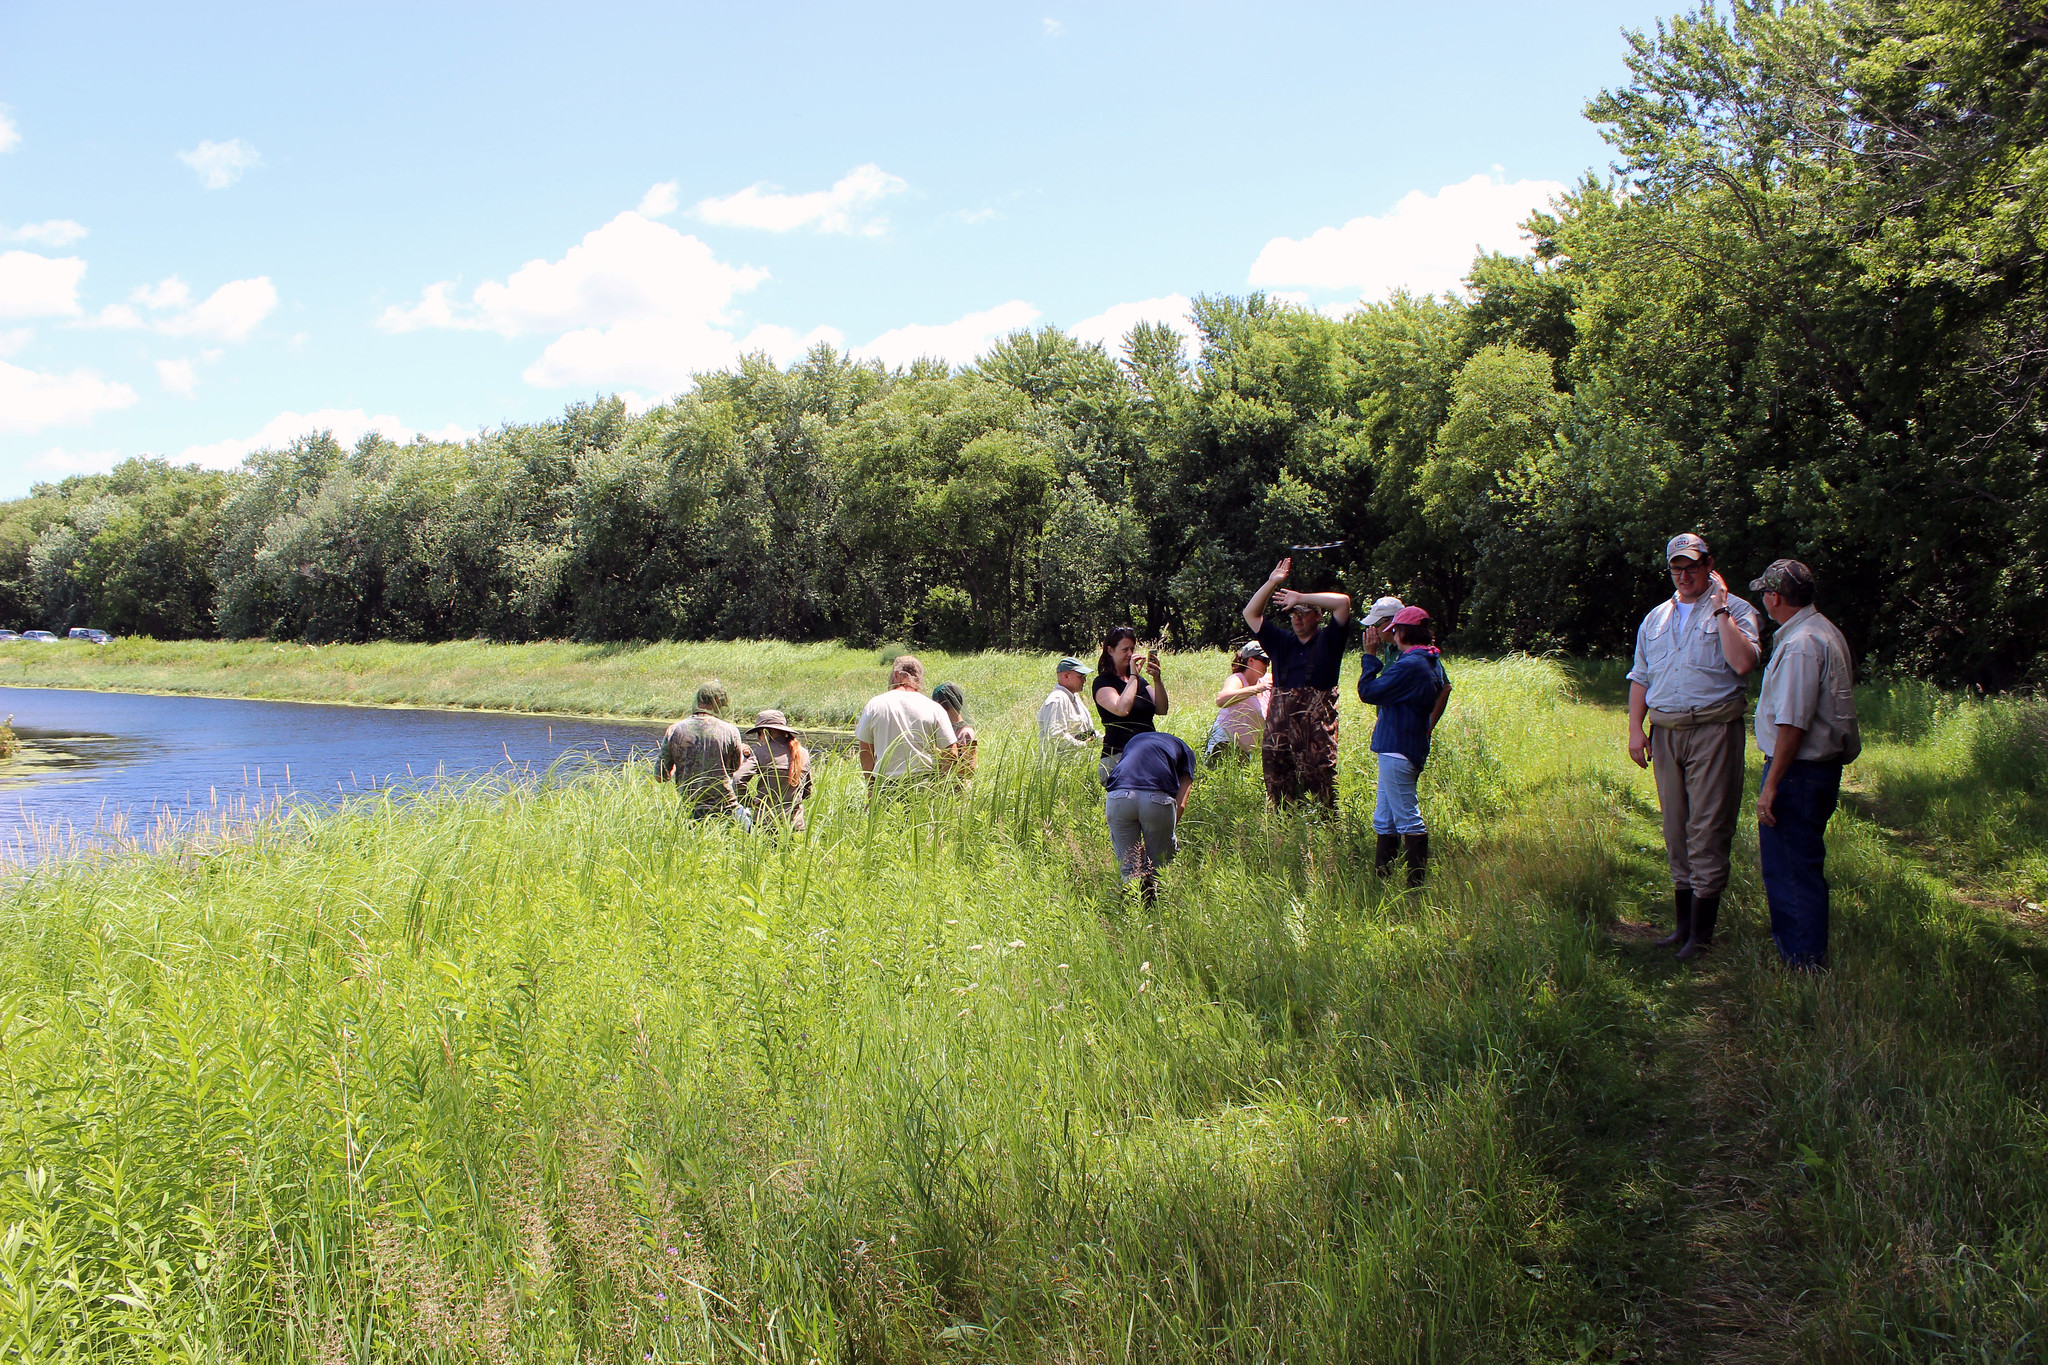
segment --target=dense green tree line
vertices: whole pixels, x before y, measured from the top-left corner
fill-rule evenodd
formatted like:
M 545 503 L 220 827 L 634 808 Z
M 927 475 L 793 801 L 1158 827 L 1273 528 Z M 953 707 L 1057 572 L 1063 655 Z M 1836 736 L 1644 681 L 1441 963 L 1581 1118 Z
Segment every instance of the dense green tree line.
M 1689 15 L 1631 40 L 1630 81 L 1589 104 L 1618 161 L 1531 221 L 1533 253 L 1477 259 L 1464 297 L 1396 297 L 1338 320 L 1257 295 L 1196 301 L 1203 350 L 1191 361 L 1170 329 L 1140 325 L 1116 357 L 1052 330 L 1013 335 L 973 366 L 885 370 L 821 349 L 785 369 L 755 357 L 638 417 L 611 398 L 458 445 L 310 438 L 220 475 L 140 460 L 0 506 L 0 604 L 15 625 L 315 639 L 829 637 L 1073 648 L 1119 620 L 1190 643 L 1229 637 L 1245 594 L 1288 543 L 1346 542 L 1302 567 L 1359 595 L 1393 590 L 1438 612 L 1467 646 L 1619 651 L 1662 584 L 1659 550 L 1674 529 L 1702 530 L 1736 581 L 1781 554 L 1816 565 L 1829 606 L 1873 665 L 2000 687 L 2048 676 L 2043 464 L 2048 315 L 2042 234 L 2048 183 L 2048 6 L 2034 0 L 1840 0 Z

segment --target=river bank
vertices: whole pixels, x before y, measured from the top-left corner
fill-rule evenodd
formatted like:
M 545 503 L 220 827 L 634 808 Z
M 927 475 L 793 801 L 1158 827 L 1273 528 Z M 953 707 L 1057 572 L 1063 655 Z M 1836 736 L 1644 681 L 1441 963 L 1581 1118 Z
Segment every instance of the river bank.
M 886 649 L 854 649 L 837 643 L 723 642 L 583 644 L 559 642 L 504 644 L 469 641 L 428 644 L 305 645 L 260 641 L 155 641 L 137 638 L 104 646 L 15 644 L 0 647 L 0 686 L 65 688 L 283 701 L 450 708 L 632 720 L 672 719 L 688 713 L 699 681 L 715 677 L 727 683 L 738 716 L 773 707 L 810 727 L 850 728 L 866 700 L 886 687 Z M 971 719 L 1021 722 L 1030 716 L 1051 686 L 1055 654 L 919 652 L 931 683 L 953 680 L 966 689 Z M 1213 692 L 1222 677 L 1222 657 L 1191 656 L 1184 680 L 1194 690 Z

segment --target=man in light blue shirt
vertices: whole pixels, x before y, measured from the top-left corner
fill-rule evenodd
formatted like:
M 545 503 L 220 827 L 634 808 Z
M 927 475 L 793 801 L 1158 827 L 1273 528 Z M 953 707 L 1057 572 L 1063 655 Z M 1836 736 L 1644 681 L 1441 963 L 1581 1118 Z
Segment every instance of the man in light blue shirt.
M 1630 679 L 1629 753 L 1638 766 L 1654 768 L 1667 855 L 1674 886 L 1675 930 L 1659 942 L 1687 961 L 1709 948 L 1729 871 L 1729 858 L 1744 778 L 1745 678 L 1758 664 L 1760 629 L 1758 614 L 1747 602 L 1729 595 L 1704 539 L 1686 532 L 1668 541 L 1666 554 L 1674 595 L 1650 611 L 1639 628 Z

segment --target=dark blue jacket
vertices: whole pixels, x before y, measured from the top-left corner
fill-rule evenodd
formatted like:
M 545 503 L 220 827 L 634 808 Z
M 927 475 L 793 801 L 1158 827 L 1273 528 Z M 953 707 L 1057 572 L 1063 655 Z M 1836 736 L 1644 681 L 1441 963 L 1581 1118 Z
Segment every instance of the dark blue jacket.
M 1379 708 L 1370 746 L 1374 752 L 1401 754 L 1414 763 L 1419 773 L 1425 764 L 1430 750 L 1431 727 L 1430 720 L 1438 694 L 1450 684 L 1435 649 L 1419 648 L 1409 650 L 1390 666 L 1385 666 L 1375 654 L 1363 657 L 1357 691 L 1361 701 Z

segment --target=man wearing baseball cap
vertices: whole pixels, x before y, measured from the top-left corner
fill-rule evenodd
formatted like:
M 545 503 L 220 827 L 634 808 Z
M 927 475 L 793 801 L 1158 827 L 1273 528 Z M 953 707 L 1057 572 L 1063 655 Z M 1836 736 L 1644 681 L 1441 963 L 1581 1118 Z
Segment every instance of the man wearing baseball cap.
M 1309 798 L 1334 811 L 1337 801 L 1338 708 L 1337 687 L 1350 627 L 1351 598 L 1339 592 L 1309 593 L 1281 587 L 1291 570 L 1291 558 L 1282 558 L 1246 603 L 1242 617 L 1270 657 L 1272 678 L 1262 750 L 1263 772 L 1269 801 L 1278 806 Z M 1286 613 L 1285 625 L 1267 616 L 1268 599 Z M 1333 624 L 1323 623 L 1327 611 Z
M 1041 745 L 1046 752 L 1058 758 L 1091 751 L 1099 736 L 1079 694 L 1085 683 L 1085 668 L 1078 659 L 1066 655 L 1055 666 L 1055 685 L 1038 710 L 1037 719 Z
M 1843 767 L 1860 754 L 1860 735 L 1853 698 L 1853 661 L 1841 630 L 1814 609 L 1815 581 L 1811 569 L 1796 560 L 1777 559 L 1751 584 L 1777 628 L 1757 707 L 1754 732 L 1766 759 L 1757 805 L 1760 862 L 1774 938 L 1785 965 L 1802 968 L 1826 967 L 1830 888 L 1824 876 L 1824 830 L 1838 803 Z
M 1675 928 L 1659 945 L 1676 947 L 1678 957 L 1689 960 L 1711 946 L 1721 897 L 1728 881 L 1730 853 L 1744 779 L 1745 680 L 1759 658 L 1760 619 L 1752 606 L 1729 594 L 1703 537 L 1685 532 L 1668 541 L 1665 553 L 1674 594 L 1650 611 L 1639 627 L 1630 673 L 1628 746 L 1632 761 L 1654 770 L 1666 850 L 1674 888 Z

